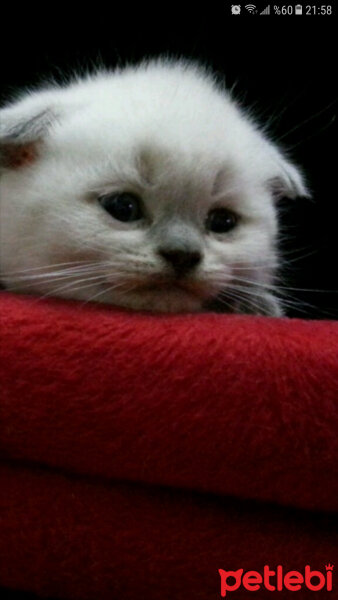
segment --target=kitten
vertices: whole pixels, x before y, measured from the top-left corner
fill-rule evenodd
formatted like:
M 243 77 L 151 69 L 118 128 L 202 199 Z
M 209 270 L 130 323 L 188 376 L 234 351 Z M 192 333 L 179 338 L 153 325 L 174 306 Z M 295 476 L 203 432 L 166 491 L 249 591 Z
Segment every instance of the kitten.
M 186 312 L 220 309 L 227 311 L 278 316 L 282 314 L 280 303 L 274 293 L 274 278 L 278 265 L 276 196 L 281 195 L 293 198 L 307 193 L 302 175 L 204 68 L 186 61 L 159 59 L 113 71 L 102 70 L 60 86 L 55 84 L 40 90 L 27 92 L 0 112 L 0 270 L 2 282 L 9 290 L 108 303 L 139 310 Z

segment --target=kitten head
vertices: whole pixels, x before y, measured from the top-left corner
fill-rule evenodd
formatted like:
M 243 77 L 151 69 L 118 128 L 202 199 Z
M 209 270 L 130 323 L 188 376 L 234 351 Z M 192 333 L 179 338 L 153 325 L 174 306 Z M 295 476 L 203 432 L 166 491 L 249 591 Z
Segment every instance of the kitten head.
M 171 62 L 160 60 L 113 72 L 101 72 L 60 87 L 56 86 L 27 94 L 0 112 L 0 271 L 2 280 L 9 289 L 86 300 L 95 300 L 132 308 L 160 311 L 197 311 L 213 306 L 216 298 L 229 311 L 280 314 L 279 304 L 270 291 L 278 261 L 276 247 L 277 225 L 275 198 L 279 194 L 291 197 L 307 194 L 301 174 L 259 130 L 251 120 L 204 70 L 185 62 Z

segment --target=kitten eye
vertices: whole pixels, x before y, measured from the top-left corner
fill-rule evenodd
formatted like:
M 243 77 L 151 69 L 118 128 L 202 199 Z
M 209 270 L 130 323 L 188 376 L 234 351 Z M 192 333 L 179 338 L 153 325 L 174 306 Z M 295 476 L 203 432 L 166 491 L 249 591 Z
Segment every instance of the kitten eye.
M 217 233 L 225 233 L 229 231 L 235 227 L 237 223 L 237 217 L 234 213 L 229 210 L 225 208 L 217 208 L 210 211 L 207 217 L 206 224 L 206 228 L 210 231 Z
M 111 216 L 120 221 L 125 222 L 132 222 L 141 219 L 143 215 L 142 212 L 140 200 L 136 195 L 126 192 L 116 193 L 104 196 L 98 199 L 101 205 Z

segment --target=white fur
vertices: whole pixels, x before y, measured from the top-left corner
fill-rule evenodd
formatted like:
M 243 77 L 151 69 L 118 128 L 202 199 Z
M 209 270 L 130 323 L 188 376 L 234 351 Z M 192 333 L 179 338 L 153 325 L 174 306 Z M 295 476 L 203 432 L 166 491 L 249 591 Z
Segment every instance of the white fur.
M 113 72 L 105 71 L 77 79 L 70 84 L 27 93 L 0 112 L 0 153 L 2 148 L 3 166 L 0 181 L 0 271 L 5 287 L 22 292 L 100 301 L 137 309 L 174 312 L 204 310 L 217 295 L 222 294 L 225 310 L 279 315 L 281 308 L 271 292 L 278 260 L 276 248 L 277 218 L 273 191 L 292 197 L 306 193 L 301 174 L 204 69 L 184 61 L 157 60 Z M 159 238 L 168 230 L 176 237 L 193 237 L 203 253 L 202 263 L 178 285 L 173 279 L 170 268 L 157 253 Z M 146 218 L 131 224 L 117 221 L 99 205 L 97 197 L 113 191 L 129 191 L 141 196 L 146 212 Z M 239 225 L 227 234 L 215 234 L 205 230 L 205 221 L 209 210 L 223 205 L 239 215 Z M 37 159 L 19 168 L 6 165 L 6 151 L 27 144 L 35 144 Z

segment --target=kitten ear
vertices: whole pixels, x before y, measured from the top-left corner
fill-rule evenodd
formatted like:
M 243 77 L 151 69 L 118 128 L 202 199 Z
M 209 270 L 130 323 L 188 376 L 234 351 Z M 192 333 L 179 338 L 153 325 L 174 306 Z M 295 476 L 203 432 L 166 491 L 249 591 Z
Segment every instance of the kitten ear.
M 46 134 L 50 126 L 55 119 L 55 116 L 52 110 L 48 108 L 42 110 L 37 108 L 23 109 L 20 104 L 0 110 L 0 169 L 16 169 L 34 162 L 38 155 L 40 143 Z
M 300 169 L 284 158 L 285 157 L 280 156 L 278 162 L 278 173 L 269 180 L 269 185 L 273 195 L 277 199 L 284 197 L 293 199 L 299 197 L 306 197 L 310 198 L 311 196 L 310 192 L 306 185 L 304 177 Z

